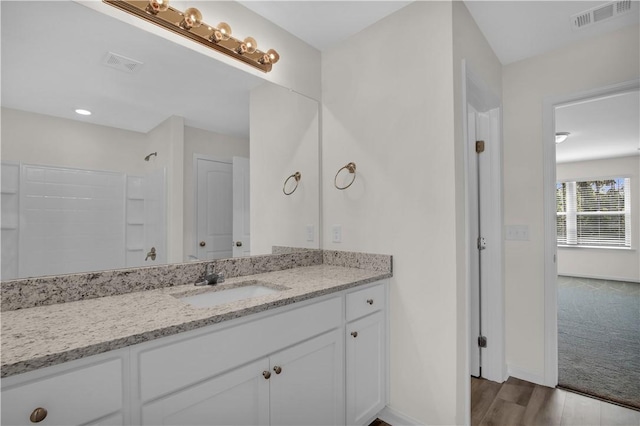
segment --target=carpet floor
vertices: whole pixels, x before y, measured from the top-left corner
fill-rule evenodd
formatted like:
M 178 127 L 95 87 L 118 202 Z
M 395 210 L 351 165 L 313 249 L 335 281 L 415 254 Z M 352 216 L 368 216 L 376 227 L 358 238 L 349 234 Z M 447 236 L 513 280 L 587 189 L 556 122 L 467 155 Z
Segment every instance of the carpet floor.
M 640 284 L 636 283 L 558 276 L 558 318 L 559 386 L 579 391 L 626 405 L 640 408 Z

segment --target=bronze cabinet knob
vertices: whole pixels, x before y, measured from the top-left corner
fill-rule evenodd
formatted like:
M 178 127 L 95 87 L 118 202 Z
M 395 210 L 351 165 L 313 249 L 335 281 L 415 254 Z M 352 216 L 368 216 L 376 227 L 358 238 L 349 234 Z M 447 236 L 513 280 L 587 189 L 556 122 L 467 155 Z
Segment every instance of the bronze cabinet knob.
M 41 407 L 37 407 L 39 408 L 34 409 L 30 416 L 30 420 L 32 423 L 36 423 L 40 422 L 45 419 L 48 413 L 46 409 Z
M 265 379 L 269 379 L 271 377 L 271 373 L 270 372 L 265 370 L 262 374 Z
M 234 244 L 238 247 L 242 247 L 243 243 L 240 241 L 239 241 Z
M 358 334 L 358 332 L 356 331 L 349 333 L 355 338 L 357 338 Z
M 373 299 L 367 299 L 366 303 L 371 304 L 369 305 L 373 305 L 374 301 Z
M 276 374 L 280 374 L 282 370 L 280 366 L 275 366 L 273 369 Z
M 204 247 L 206 246 L 206 242 L 205 241 L 201 241 L 199 244 L 200 247 Z

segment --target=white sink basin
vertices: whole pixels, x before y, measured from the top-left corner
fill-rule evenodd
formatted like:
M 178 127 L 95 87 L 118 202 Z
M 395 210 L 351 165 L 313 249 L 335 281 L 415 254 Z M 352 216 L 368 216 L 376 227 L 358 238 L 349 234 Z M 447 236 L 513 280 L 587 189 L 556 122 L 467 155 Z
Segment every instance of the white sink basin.
M 276 293 L 280 291 L 258 284 L 251 285 L 248 285 L 213 291 L 196 295 L 178 298 L 182 301 L 198 308 L 211 307 L 237 301 Z

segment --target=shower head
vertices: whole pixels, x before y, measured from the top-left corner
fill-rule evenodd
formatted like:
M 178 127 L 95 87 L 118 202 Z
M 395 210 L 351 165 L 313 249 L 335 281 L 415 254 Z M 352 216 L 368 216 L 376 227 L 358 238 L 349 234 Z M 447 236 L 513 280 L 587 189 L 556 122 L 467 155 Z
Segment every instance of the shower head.
M 151 153 L 144 158 L 145 161 L 149 161 L 152 156 L 157 156 L 157 152 L 152 152 L 154 153 Z

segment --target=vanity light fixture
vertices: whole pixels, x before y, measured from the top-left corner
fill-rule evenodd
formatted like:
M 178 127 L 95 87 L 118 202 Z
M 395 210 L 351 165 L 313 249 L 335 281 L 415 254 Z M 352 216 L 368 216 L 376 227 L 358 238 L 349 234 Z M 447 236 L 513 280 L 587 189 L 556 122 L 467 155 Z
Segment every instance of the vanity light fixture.
M 212 49 L 225 54 L 250 65 L 264 72 L 270 72 L 273 64 L 278 63 L 279 55 L 274 49 L 269 49 L 266 53 L 257 49 L 257 41 L 251 37 L 247 37 L 243 40 L 236 39 L 231 34 L 231 28 L 226 22 L 220 22 L 216 27 L 206 24 L 203 20 L 202 14 L 197 8 L 191 7 L 182 12 L 170 6 L 168 0 L 102 0 L 107 4 L 129 13 Z
M 570 133 L 568 132 L 556 132 L 555 137 L 555 143 L 558 144 L 559 144 L 565 141 L 569 137 Z
M 75 112 L 80 115 L 87 116 L 91 115 L 92 114 L 91 111 L 83 109 L 76 109 Z

